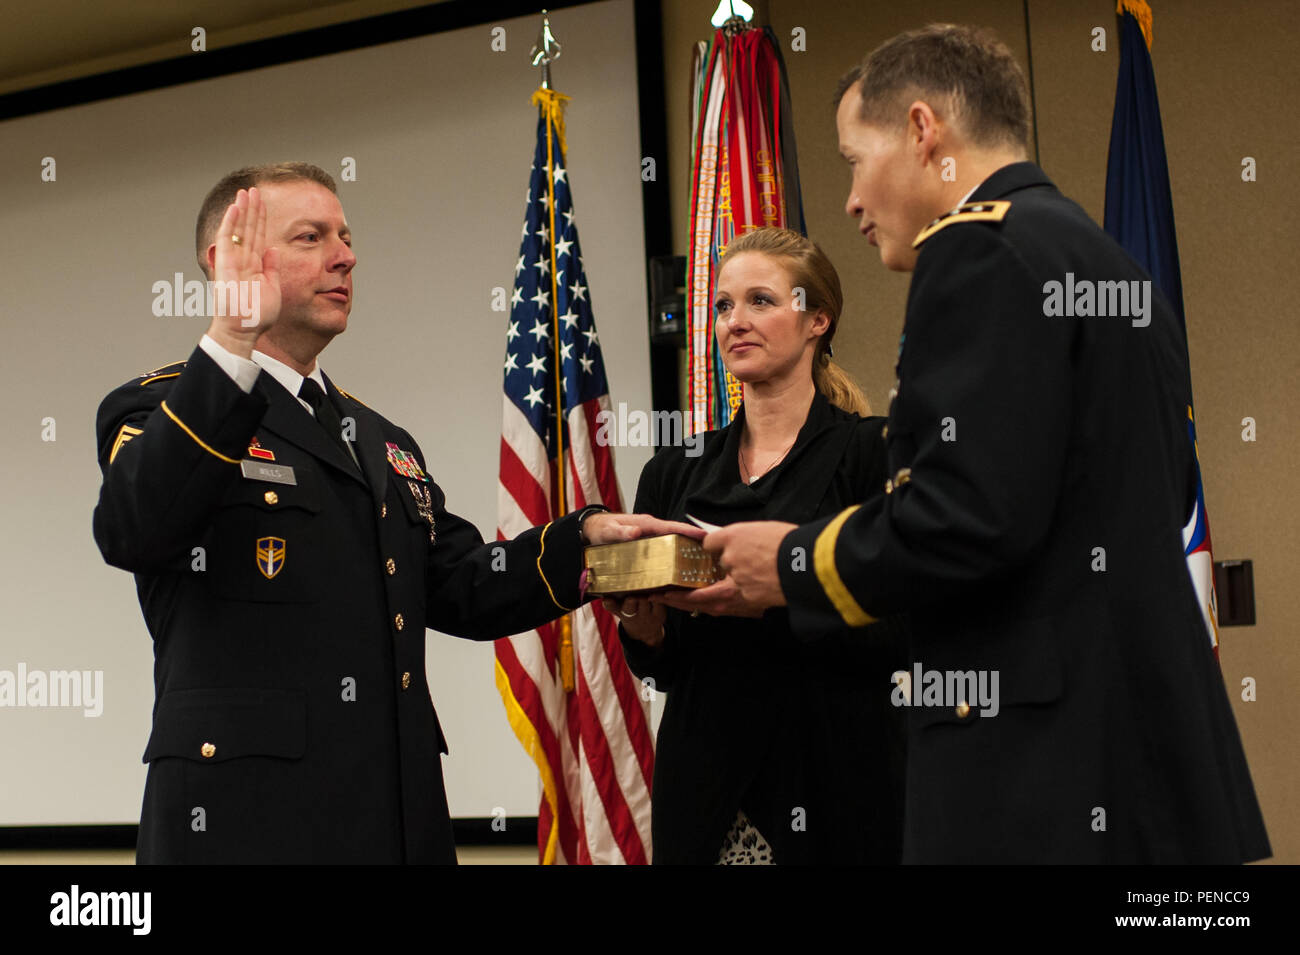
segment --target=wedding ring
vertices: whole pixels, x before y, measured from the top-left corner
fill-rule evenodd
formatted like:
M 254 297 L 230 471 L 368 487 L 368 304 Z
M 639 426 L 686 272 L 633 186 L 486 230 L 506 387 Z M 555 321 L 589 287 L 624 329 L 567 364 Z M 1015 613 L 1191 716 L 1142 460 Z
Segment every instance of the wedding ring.
M 629 613 L 625 612 L 620 612 L 620 616 L 627 620 L 637 615 L 637 610 Z
M 239 235 L 233 234 L 231 236 L 231 242 L 236 245 L 240 245 L 242 241 Z

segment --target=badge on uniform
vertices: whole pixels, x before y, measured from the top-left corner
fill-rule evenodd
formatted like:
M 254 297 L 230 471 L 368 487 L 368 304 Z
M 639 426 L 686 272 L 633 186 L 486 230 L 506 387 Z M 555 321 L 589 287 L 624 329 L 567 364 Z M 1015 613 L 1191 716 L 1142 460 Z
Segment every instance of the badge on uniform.
M 435 521 L 432 508 L 431 494 L 427 486 L 408 480 L 407 485 L 413 497 L 419 516 L 429 523 L 429 540 L 432 545 L 436 540 L 435 527 Z
M 297 480 L 293 468 L 289 466 L 268 464 L 244 458 L 240 463 L 242 477 L 247 479 L 271 482 L 288 485 L 297 485 Z
M 269 449 L 262 448 L 257 438 L 255 436 L 251 441 L 248 450 L 249 457 L 268 461 L 275 461 L 275 453 Z
M 285 561 L 286 543 L 284 539 L 273 537 L 264 537 L 258 539 L 256 543 L 256 560 L 259 571 L 268 579 L 274 578 L 283 568 Z
M 143 429 L 133 427 L 127 424 L 123 424 L 115 441 L 110 452 L 110 465 L 122 446 L 135 437 L 143 433 Z
M 409 452 L 399 449 L 397 445 L 390 442 L 386 442 L 388 461 L 396 473 L 406 478 L 425 482 L 429 480 L 427 476 L 423 471 L 414 455 Z

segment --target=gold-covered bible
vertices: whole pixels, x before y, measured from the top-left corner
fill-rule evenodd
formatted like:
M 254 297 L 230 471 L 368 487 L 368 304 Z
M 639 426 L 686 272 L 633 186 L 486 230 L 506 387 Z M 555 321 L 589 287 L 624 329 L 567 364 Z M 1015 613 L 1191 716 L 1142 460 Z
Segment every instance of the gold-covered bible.
M 599 595 L 620 594 L 649 591 L 672 587 L 696 589 L 723 579 L 713 557 L 701 548 L 699 541 L 682 535 L 673 534 L 608 544 L 585 547 L 584 562 L 588 572 L 587 592 Z

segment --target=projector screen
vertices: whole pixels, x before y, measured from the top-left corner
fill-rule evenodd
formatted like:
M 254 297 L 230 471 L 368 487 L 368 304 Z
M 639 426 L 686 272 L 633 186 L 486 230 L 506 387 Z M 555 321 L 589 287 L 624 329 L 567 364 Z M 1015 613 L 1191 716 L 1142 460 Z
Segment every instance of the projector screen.
M 194 219 L 206 191 L 226 172 L 253 163 L 305 159 L 333 173 L 355 241 L 355 301 L 348 330 L 321 355 L 320 364 L 335 382 L 416 436 L 452 510 L 472 521 L 487 540 L 495 536 L 506 312 L 493 310 L 494 290 L 512 288 L 537 120 L 530 98 L 540 79 L 528 56 L 540 22 L 532 15 L 0 121 L 0 194 L 6 226 L 0 239 L 10 276 L 4 298 L 1 390 L 8 418 L 0 494 L 0 677 L 79 670 L 85 683 L 78 706 L 0 706 L 0 826 L 131 823 L 139 820 L 153 694 L 152 649 L 129 574 L 104 565 L 91 536 L 91 516 L 100 484 L 93 427 L 96 407 L 112 388 L 150 369 L 187 357 L 206 328 L 207 318 L 154 316 L 155 283 L 203 279 L 194 261 Z M 556 11 L 550 21 L 564 48 L 551 85 L 572 97 L 567 114 L 568 166 L 589 286 L 614 403 L 650 408 L 636 57 L 632 0 L 612 0 Z M 493 645 L 427 634 L 428 683 L 452 752 L 444 763 L 452 816 L 536 815 L 540 791 L 534 766 L 514 739 L 493 682 Z M 615 463 L 628 504 L 648 448 L 620 448 Z

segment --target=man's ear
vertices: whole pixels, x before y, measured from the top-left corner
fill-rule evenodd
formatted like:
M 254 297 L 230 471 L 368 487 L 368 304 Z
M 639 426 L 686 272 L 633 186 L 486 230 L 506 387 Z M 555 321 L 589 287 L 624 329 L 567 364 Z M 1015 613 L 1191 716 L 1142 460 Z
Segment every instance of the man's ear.
M 203 270 L 207 278 L 211 280 L 214 274 L 215 266 L 215 251 L 216 247 L 215 243 L 210 243 L 204 254 L 204 260 L 207 266 Z
M 914 149 L 918 157 L 929 163 L 936 162 L 936 152 L 940 147 L 943 136 L 942 125 L 929 104 L 918 99 L 912 103 L 908 111 L 907 141 Z

